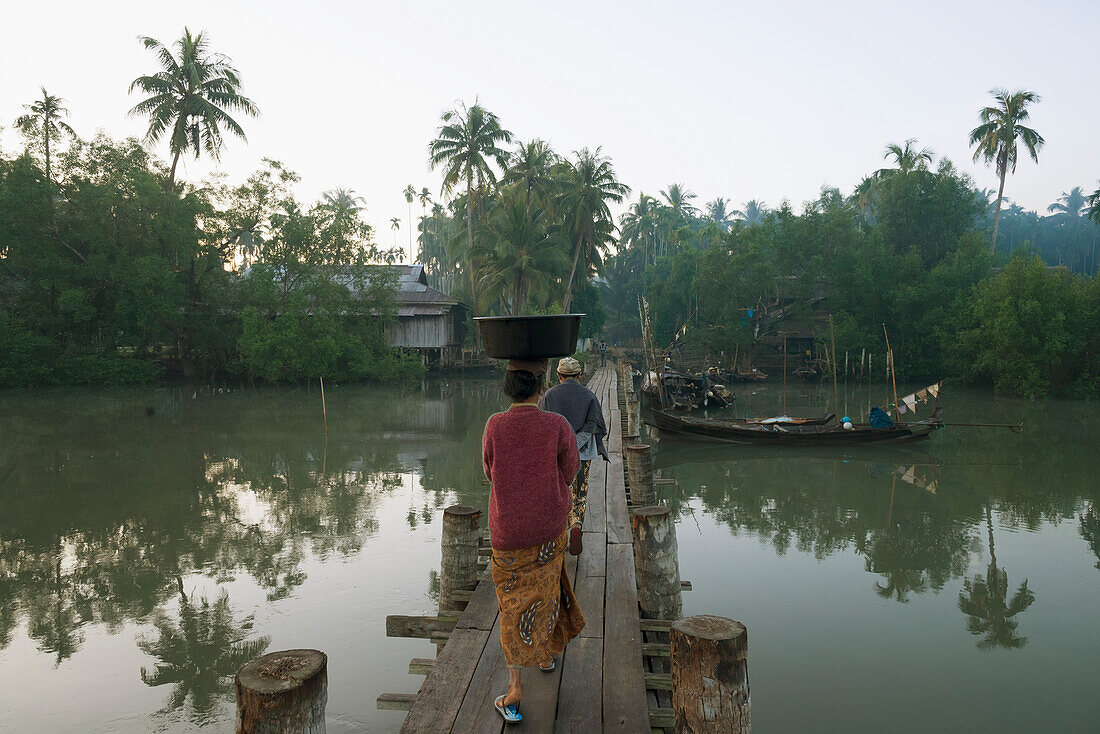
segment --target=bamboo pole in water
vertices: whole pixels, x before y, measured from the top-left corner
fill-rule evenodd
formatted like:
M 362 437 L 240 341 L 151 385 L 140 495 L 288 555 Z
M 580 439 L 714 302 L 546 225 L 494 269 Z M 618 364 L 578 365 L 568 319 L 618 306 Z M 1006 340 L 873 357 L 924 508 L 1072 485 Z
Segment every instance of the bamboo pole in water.
M 833 320 L 833 315 L 829 314 L 832 360 L 832 365 L 834 388 L 834 406 L 838 416 L 840 411 L 837 375 L 837 368 L 834 325 Z
M 895 415 L 900 417 L 900 412 L 897 399 L 896 380 L 896 372 L 894 366 L 894 361 L 892 349 L 890 345 L 887 330 L 883 322 L 884 335 L 885 335 L 888 357 L 889 373 L 891 377 L 893 392 Z
M 321 392 L 323 413 L 324 430 L 327 437 L 327 409 L 325 401 L 324 389 L 323 380 L 323 375 L 319 378 L 320 380 L 320 388 Z

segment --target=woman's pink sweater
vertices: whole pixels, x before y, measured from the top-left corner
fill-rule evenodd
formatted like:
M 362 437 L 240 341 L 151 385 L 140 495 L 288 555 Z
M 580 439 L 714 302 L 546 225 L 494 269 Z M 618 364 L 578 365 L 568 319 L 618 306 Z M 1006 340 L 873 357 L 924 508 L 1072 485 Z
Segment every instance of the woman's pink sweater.
M 492 548 L 500 550 L 512 550 L 541 544 L 565 531 L 572 500 L 570 485 L 579 468 L 579 459 L 574 434 L 568 422 L 559 414 L 543 411 L 534 405 L 521 405 L 491 416 L 486 425 L 483 443 L 483 457 L 486 476 L 492 481 L 489 514 Z

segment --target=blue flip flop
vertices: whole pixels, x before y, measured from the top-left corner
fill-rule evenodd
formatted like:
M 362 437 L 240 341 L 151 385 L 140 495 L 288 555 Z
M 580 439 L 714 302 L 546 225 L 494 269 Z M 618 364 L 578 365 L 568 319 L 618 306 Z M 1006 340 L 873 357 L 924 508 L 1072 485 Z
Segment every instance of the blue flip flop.
M 505 705 L 504 702 L 506 695 L 501 695 L 495 699 L 494 705 L 497 711 L 499 712 L 506 723 L 517 723 L 522 721 L 523 717 L 518 711 L 518 705 Z

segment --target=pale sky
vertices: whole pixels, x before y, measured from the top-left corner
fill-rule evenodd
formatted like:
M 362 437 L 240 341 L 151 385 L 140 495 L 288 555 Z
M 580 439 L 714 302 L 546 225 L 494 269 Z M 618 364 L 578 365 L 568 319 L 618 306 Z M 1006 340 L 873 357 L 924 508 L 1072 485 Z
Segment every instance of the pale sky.
M 1004 195 L 1039 212 L 1075 184 L 1093 192 L 1100 177 L 1100 96 L 1095 91 L 1100 62 L 1100 2 L 1079 0 L 1057 2 L 597 2 L 284 2 L 59 2 L 43 4 L 5 2 L 0 18 L 0 143 L 10 155 L 20 143 L 10 126 L 42 86 L 67 100 L 71 125 L 84 137 L 101 129 L 116 137 L 143 134 L 144 121 L 125 116 L 138 97 L 127 95 L 130 80 L 158 67 L 136 37 L 147 34 L 169 44 L 187 27 L 206 31 L 215 49 L 230 56 L 242 75 L 244 93 L 260 105 L 262 117 L 242 120 L 249 143 L 230 138 L 220 163 L 188 161 L 182 176 L 197 180 L 218 166 L 233 181 L 243 180 L 266 156 L 279 159 L 302 176 L 299 197 L 312 201 L 324 190 L 344 186 L 363 196 L 380 244 L 393 244 L 389 218 L 402 217 L 398 242 L 407 245 L 405 185 L 427 186 L 438 196 L 441 177 L 428 169 L 426 151 L 444 109 L 478 97 L 520 140 L 542 137 L 561 153 L 602 145 L 625 184 L 654 196 L 671 182 L 683 183 L 705 202 L 721 195 L 739 205 L 752 197 L 774 206 L 786 197 L 798 207 L 827 183 L 848 192 L 862 176 L 882 166 L 883 146 L 913 136 L 973 175 L 978 186 L 996 188 L 994 171 L 972 161 L 966 138 L 993 87 L 1034 90 L 1044 98 L 1032 111 L 1032 123 L 1047 140 L 1038 165 L 1022 160 Z

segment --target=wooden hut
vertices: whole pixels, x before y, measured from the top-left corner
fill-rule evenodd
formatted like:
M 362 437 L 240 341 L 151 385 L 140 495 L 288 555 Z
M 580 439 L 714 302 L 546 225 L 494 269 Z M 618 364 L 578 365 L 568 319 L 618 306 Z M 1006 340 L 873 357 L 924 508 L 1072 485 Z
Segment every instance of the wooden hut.
M 400 265 L 394 266 L 399 276 L 396 298 L 398 307 L 398 321 L 385 327 L 389 343 L 393 347 L 417 350 L 427 363 L 444 367 L 456 364 L 460 359 L 468 308 L 450 296 L 429 286 L 422 265 Z

